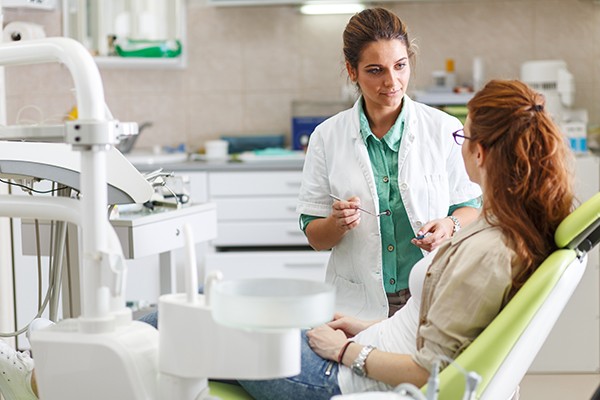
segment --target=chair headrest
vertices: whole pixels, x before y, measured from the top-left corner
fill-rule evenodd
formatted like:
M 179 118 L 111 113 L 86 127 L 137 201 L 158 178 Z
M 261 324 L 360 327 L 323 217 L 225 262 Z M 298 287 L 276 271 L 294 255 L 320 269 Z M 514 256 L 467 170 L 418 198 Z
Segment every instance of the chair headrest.
M 559 248 L 578 249 L 582 251 L 587 252 L 597 244 L 600 240 L 600 192 L 582 204 L 561 222 L 555 233 L 555 242 Z

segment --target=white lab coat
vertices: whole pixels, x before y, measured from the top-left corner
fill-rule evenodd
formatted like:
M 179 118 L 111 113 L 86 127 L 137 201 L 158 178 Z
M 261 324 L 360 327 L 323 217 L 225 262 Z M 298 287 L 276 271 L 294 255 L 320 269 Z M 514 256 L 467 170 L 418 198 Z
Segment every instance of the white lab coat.
M 470 181 L 464 167 L 460 146 L 455 144 L 451 133 L 462 127 L 458 119 L 431 107 L 413 101 L 405 95 L 404 106 L 408 107 L 407 120 L 398 156 L 398 185 L 413 231 L 417 232 L 424 223 L 447 215 L 449 206 L 470 200 L 481 195 L 480 187 Z M 379 203 L 371 164 L 366 146 L 360 134 L 359 111 L 359 99 L 352 109 L 341 112 L 320 124 L 311 135 L 303 171 L 303 177 L 297 209 L 298 213 L 326 217 L 331 213 L 332 200 L 329 193 L 345 199 L 356 195 L 360 198 L 362 207 L 379 213 Z M 336 311 L 366 319 L 386 318 L 388 314 L 388 303 L 382 279 L 382 251 L 379 219 L 363 213 L 358 227 L 348 232 L 333 250 L 327 267 L 326 280 L 336 287 Z

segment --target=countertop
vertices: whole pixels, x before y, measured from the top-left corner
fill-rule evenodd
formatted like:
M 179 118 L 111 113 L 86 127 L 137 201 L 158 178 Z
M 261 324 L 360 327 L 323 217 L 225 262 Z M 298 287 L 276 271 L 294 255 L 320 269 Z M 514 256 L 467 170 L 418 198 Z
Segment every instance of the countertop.
M 293 159 L 291 160 L 281 160 L 253 161 L 249 162 L 245 161 L 189 161 L 174 163 L 169 163 L 161 164 L 155 163 L 151 164 L 137 163 L 133 165 L 142 172 L 152 171 L 161 168 L 165 171 L 174 171 L 172 172 L 184 171 L 188 172 L 193 171 L 201 172 L 206 171 L 263 171 L 298 171 L 302 170 L 304 160 Z

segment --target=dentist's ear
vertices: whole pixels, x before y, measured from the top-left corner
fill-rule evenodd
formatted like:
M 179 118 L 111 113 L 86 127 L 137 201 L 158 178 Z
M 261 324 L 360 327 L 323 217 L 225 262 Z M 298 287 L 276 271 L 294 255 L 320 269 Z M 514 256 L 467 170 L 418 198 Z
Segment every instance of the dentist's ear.
M 345 66 L 351 81 L 354 83 L 356 83 L 357 79 L 357 73 L 355 69 L 351 66 L 349 62 L 345 61 Z

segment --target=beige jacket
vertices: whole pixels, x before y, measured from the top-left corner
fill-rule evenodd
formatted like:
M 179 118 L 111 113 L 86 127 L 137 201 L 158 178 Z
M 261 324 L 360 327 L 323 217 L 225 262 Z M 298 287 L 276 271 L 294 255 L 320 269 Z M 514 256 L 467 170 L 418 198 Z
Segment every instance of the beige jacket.
M 422 367 L 430 371 L 438 353 L 454 359 L 485 329 L 507 303 L 511 295 L 513 269 L 515 265 L 515 253 L 507 244 L 505 238 L 500 229 L 489 225 L 484 218 L 480 218 L 441 246 L 427 272 L 424 282 L 417 335 L 417 351 L 413 356 L 413 360 Z

